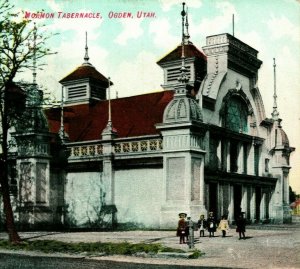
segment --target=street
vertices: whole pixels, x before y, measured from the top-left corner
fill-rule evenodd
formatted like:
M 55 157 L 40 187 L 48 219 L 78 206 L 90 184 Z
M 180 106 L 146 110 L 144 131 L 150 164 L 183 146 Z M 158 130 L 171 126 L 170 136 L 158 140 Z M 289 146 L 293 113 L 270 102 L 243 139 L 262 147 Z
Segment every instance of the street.
M 255 225 L 246 227 L 246 240 L 239 240 L 234 226 L 229 230 L 226 238 L 222 238 L 220 233 L 217 232 L 213 238 L 209 238 L 207 232 L 204 237 L 199 238 L 199 232 L 195 232 L 195 248 L 199 250 L 204 255 L 197 259 L 177 258 L 168 256 L 158 255 L 155 257 L 150 257 L 141 253 L 141 255 L 125 256 L 119 255 L 105 256 L 95 253 L 95 255 L 87 255 L 86 253 L 72 254 L 61 253 L 45 254 L 41 252 L 12 251 L 10 250 L 0 249 L 0 268 L 19 268 L 42 269 L 47 268 L 51 269 L 70 268 L 74 269 L 91 268 L 163 268 L 194 268 L 272 268 L 277 269 L 286 268 L 300 268 L 300 227 L 299 222 L 291 225 Z M 21 232 L 20 234 L 23 239 L 32 240 L 54 240 L 66 242 L 108 242 L 115 243 L 119 242 L 138 243 L 158 243 L 168 247 L 181 249 L 188 252 L 188 246 L 185 244 L 179 244 L 179 239 L 175 235 L 175 231 L 115 231 L 113 232 Z M 0 232 L 0 239 L 7 239 L 7 234 Z
M 208 266 L 201 267 L 197 266 L 171 265 L 143 264 L 139 263 L 120 262 L 112 261 L 100 261 L 90 260 L 82 258 L 69 258 L 47 257 L 40 257 L 23 255 L 7 254 L 0 254 L 0 268 L 3 269 L 95 269 L 108 269 L 106 268 L 113 269 L 177 269 L 181 268 L 184 269 L 207 268 L 223 268 L 221 267 L 206 267 Z

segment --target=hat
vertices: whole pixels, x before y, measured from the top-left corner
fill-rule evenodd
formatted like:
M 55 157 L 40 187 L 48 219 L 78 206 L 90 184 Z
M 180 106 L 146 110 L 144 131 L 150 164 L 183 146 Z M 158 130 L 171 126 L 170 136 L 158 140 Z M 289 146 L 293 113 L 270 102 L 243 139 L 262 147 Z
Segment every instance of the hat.
M 179 213 L 179 217 L 182 218 L 183 218 L 187 217 L 187 214 L 185 213 Z

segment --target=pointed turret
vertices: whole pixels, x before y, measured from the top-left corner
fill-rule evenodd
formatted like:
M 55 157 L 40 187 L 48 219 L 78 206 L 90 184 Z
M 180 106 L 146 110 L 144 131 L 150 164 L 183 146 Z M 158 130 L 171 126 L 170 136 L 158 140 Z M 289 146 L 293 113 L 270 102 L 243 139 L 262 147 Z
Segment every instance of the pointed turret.
M 288 137 L 281 125 L 282 119 L 279 118 L 279 115 L 277 103 L 277 98 L 276 77 L 276 62 L 274 57 L 273 59 L 273 64 L 274 84 L 274 88 L 273 97 L 274 101 L 273 104 L 273 110 L 271 114 L 272 116 L 273 124 L 273 128 L 271 138 L 272 136 L 272 149 L 275 150 L 284 150 L 283 159 L 282 158 L 282 163 L 289 165 L 289 156 L 290 152 L 294 151 L 295 149 L 290 147 Z
M 270 153 L 272 157 L 271 164 L 272 162 L 272 172 L 276 177 L 280 176 L 282 180 L 277 180 L 273 198 L 274 207 L 274 211 L 280 223 L 290 223 L 291 219 L 289 203 L 289 171 L 291 167 L 290 164 L 290 154 L 296 149 L 290 146 L 287 134 L 286 134 L 281 125 L 281 119 L 279 118 L 279 114 L 277 106 L 277 100 L 276 77 L 276 67 L 275 58 L 273 58 L 274 82 L 274 91 L 273 95 L 274 101 L 273 105 L 272 118 L 273 124 L 271 132 L 271 148 Z
M 274 100 L 273 107 L 272 118 L 274 121 L 279 120 L 279 112 L 277 110 L 277 102 L 276 85 L 276 65 L 275 58 L 273 58 L 273 63 L 274 79 L 274 94 L 273 96 Z
M 198 121 L 202 121 L 202 114 L 200 108 L 198 104 L 194 98 L 195 94 L 193 92 L 194 87 L 190 82 L 190 76 L 186 67 L 186 58 L 185 53 L 187 45 L 189 47 L 188 40 L 189 35 L 185 33 L 185 25 L 187 28 L 188 24 L 186 20 L 187 16 L 185 9 L 185 3 L 183 3 L 183 9 L 181 13 L 182 19 L 182 30 L 181 53 L 181 65 L 180 72 L 177 79 L 178 83 L 175 87 L 175 91 L 174 98 L 169 104 L 165 110 L 163 119 L 164 123 L 171 122 Z

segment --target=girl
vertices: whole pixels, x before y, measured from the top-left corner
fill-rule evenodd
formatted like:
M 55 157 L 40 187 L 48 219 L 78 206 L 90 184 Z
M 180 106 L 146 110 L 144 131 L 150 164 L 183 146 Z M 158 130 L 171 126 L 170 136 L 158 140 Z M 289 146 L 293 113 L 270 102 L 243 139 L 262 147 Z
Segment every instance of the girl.
M 226 220 L 226 216 L 223 215 L 218 227 L 222 232 L 222 237 L 225 237 L 226 236 L 226 232 L 229 228 L 229 224 L 227 218 Z

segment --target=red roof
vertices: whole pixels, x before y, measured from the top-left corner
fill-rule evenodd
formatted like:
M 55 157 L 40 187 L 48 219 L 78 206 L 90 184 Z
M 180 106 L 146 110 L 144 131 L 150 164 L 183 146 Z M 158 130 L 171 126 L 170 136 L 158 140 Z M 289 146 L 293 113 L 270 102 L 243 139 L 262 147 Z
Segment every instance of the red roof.
M 154 125 L 162 122 L 164 110 L 173 97 L 173 91 L 163 91 L 154 93 L 135 96 L 116 99 L 111 100 L 112 123 L 114 128 L 117 130 L 118 137 L 128 137 L 137 136 L 158 134 L 159 132 Z M 71 142 L 94 140 L 101 139 L 101 134 L 104 128 L 106 127 L 108 119 L 108 100 L 104 101 L 99 101 L 95 104 L 85 104 L 69 106 L 65 108 L 64 118 L 65 129 L 69 136 Z M 57 133 L 60 127 L 60 109 L 58 108 L 46 110 L 46 112 L 51 132 Z
M 68 81 L 76 80 L 80 79 L 87 78 L 93 79 L 97 81 L 106 82 L 108 86 L 108 79 L 95 69 L 95 67 L 91 65 L 85 64 L 87 65 L 82 65 L 77 68 L 72 72 L 68 75 L 59 81 L 60 83 Z
M 193 57 L 200 58 L 206 61 L 206 56 L 192 44 L 189 44 L 184 46 L 184 53 L 186 58 L 187 58 Z M 180 45 L 157 62 L 157 64 L 161 64 L 162 63 L 181 59 L 182 51 L 182 45 Z

